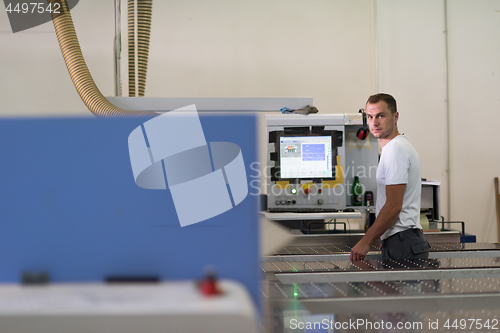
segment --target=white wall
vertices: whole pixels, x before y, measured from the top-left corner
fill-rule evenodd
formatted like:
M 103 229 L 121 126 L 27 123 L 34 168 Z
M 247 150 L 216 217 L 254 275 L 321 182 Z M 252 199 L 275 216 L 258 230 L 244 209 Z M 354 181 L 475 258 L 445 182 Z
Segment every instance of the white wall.
M 442 199 L 441 215 L 448 217 L 447 206 L 447 141 L 446 126 L 447 122 L 446 111 L 446 70 L 445 62 L 446 56 L 444 26 L 444 1 L 429 0 L 411 1 L 389 0 L 378 0 L 376 10 L 377 14 L 379 86 L 380 91 L 392 94 L 397 100 L 399 114 L 398 128 L 416 148 L 421 159 L 422 177 L 431 180 L 442 180 L 441 193 Z
M 256 96 L 273 97 L 300 96 L 313 97 L 320 112 L 337 112 L 356 111 L 373 84 L 372 55 L 372 0 L 355 1 L 307 0 L 290 1 L 286 0 L 265 0 L 239 1 L 223 0 L 208 2 L 190 1 L 154 1 L 151 62 L 153 71 L 149 72 L 147 96 L 180 96 L 251 97 Z
M 495 126 L 499 119 L 498 111 L 500 102 L 500 0 L 459 0 L 447 1 L 448 49 L 449 131 L 449 144 L 447 139 L 446 92 L 446 38 L 445 1 L 424 0 L 416 1 L 378 0 L 376 8 L 378 27 L 379 82 L 380 90 L 392 93 L 397 97 L 401 111 L 400 130 L 406 133 L 419 152 L 422 160 L 422 176 L 431 179 L 443 179 L 442 194 L 442 213 L 447 219 L 465 221 L 467 232 L 477 235 L 478 241 L 497 242 L 493 179 L 499 173 L 500 151 L 496 142 Z M 450 194 L 447 190 L 447 149 L 450 153 Z M 446 208 L 449 199 L 451 209 L 449 213 Z
M 500 153 L 498 133 L 498 126 L 500 119 L 500 0 L 490 0 L 470 1 L 464 0 L 448 1 L 450 89 L 451 167 L 451 217 L 456 220 L 464 220 L 469 231 L 475 233 L 480 241 L 497 242 L 494 188 L 493 180 L 495 176 L 500 177 Z
M 500 118 L 498 112 L 500 104 L 500 0 L 459 0 L 447 1 L 448 54 L 446 58 L 446 37 L 445 1 L 424 0 L 416 1 L 377 0 L 377 16 L 380 90 L 394 93 L 398 100 L 401 112 L 400 130 L 406 133 L 419 152 L 422 160 L 422 177 L 444 180 L 442 190 L 442 213 L 447 219 L 465 221 L 467 232 L 477 235 L 478 241 L 497 242 L 493 178 L 500 173 L 500 150 L 496 142 L 496 125 Z M 446 90 L 446 59 L 448 64 L 449 116 L 449 144 L 447 139 Z M 450 154 L 450 193 L 447 193 L 447 150 Z M 446 210 L 448 198 L 450 202 L 451 211 Z
M 255 97 L 281 97 L 312 96 L 321 112 L 356 112 L 372 89 L 373 81 L 372 1 L 321 0 L 225 1 L 200 2 L 195 0 L 177 1 L 162 1 L 153 2 L 154 7 L 149 69 L 145 96 L 154 97 Z M 51 23 L 20 33 L 12 34 L 5 11 L 0 11 L 0 63 L 3 78 L 0 82 L 0 115 L 88 114 L 72 85 L 63 61 Z M 71 11 L 84 56 L 94 79 L 105 96 L 114 94 L 113 73 L 114 1 L 87 0 L 80 3 Z M 126 43 L 122 55 L 123 92 L 127 93 Z M 122 34 L 126 37 L 126 19 L 124 14 Z M 121 7 L 126 10 L 125 1 Z
M 0 9 L 0 115 L 6 116 L 45 115 L 89 115 L 88 111 L 75 90 L 68 73 L 57 41 L 52 22 L 21 32 L 13 34 L 9 24 L 7 13 Z M 72 12 L 73 18 L 87 63 L 95 81 L 105 95 L 113 95 L 113 38 L 114 34 L 113 1 L 80 1 Z

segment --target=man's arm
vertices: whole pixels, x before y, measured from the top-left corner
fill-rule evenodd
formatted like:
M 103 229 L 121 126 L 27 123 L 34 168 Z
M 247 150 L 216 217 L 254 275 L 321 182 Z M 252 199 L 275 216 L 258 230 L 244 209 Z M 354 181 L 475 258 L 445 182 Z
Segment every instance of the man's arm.
M 351 250 L 350 258 L 352 261 L 363 260 L 368 252 L 373 243 L 393 225 L 402 208 L 403 201 L 406 184 L 400 184 L 396 185 L 386 185 L 386 202 L 380 211 L 374 223 L 367 231 L 365 235 Z

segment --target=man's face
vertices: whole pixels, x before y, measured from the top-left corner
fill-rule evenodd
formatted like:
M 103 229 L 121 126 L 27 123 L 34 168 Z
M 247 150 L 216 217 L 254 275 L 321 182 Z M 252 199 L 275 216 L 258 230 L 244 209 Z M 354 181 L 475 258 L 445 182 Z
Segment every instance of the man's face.
M 392 134 L 395 128 L 399 116 L 398 112 L 392 114 L 387 105 L 385 101 L 380 101 L 374 104 L 367 103 L 366 107 L 367 121 L 370 131 L 374 137 L 378 139 L 382 139 L 386 138 Z

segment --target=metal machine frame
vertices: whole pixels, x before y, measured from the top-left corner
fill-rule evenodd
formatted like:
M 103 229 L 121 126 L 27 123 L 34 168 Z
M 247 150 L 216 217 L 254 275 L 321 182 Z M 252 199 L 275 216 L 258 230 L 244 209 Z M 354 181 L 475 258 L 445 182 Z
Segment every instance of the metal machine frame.
M 362 126 L 362 116 L 358 114 L 291 115 L 286 115 L 270 115 L 266 117 L 266 142 L 268 143 L 267 166 L 271 172 L 267 172 L 267 207 L 268 211 L 299 212 L 316 212 L 342 210 L 350 206 L 351 187 L 355 176 L 359 176 L 365 192 L 370 191 L 376 195 L 376 170 L 378 162 L 378 144 L 375 138 L 370 136 L 363 142 L 356 137 L 356 133 Z M 287 132 L 285 131 L 300 133 L 307 132 L 311 134 L 332 131 L 337 131 L 338 141 L 335 146 L 336 150 L 334 165 L 334 177 L 293 179 L 286 180 L 275 176 L 273 172 L 278 164 L 277 160 L 276 134 Z

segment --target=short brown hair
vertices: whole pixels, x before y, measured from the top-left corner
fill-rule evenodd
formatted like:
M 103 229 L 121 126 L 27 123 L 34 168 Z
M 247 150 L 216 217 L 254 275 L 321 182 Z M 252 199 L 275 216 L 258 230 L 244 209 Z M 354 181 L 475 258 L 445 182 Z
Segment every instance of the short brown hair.
M 397 112 L 397 106 L 396 101 L 393 96 L 390 95 L 385 93 L 377 93 L 379 94 L 371 95 L 367 100 L 366 104 L 375 104 L 381 101 L 383 101 L 387 104 L 388 108 L 391 112 L 393 114 Z

